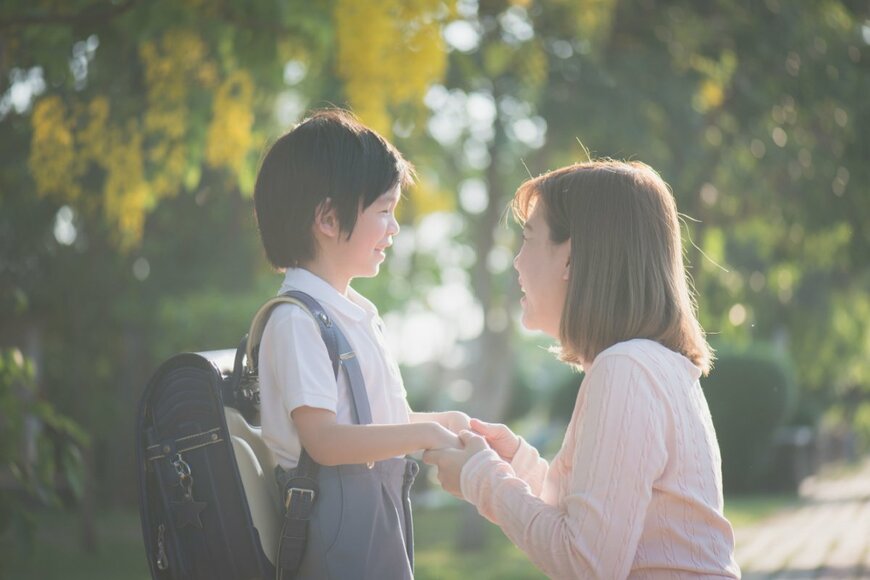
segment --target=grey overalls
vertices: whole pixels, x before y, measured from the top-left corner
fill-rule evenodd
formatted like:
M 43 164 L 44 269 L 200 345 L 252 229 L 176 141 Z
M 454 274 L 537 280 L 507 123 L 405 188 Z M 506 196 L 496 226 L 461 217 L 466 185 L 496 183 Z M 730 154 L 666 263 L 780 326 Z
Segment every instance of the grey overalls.
M 309 521 L 306 549 L 296 578 L 308 580 L 344 579 L 399 580 L 413 578 L 413 528 L 409 492 L 419 468 L 414 461 L 403 458 L 393 458 L 371 464 L 353 464 L 330 467 L 320 465 L 317 475 L 319 489 Z M 372 423 L 370 406 L 359 364 L 342 332 L 321 311 L 312 313 L 319 324 L 335 333 L 342 368 L 346 371 L 354 409 L 353 416 L 357 424 L 363 425 Z M 285 475 L 279 473 L 279 483 Z
M 319 477 L 320 494 L 313 511 L 309 528 L 308 545 L 297 577 L 307 579 L 363 579 L 380 580 L 413 578 L 413 534 L 409 491 L 418 469 L 417 464 L 410 460 L 395 458 L 375 463 L 371 470 L 365 465 L 346 465 L 320 468 Z

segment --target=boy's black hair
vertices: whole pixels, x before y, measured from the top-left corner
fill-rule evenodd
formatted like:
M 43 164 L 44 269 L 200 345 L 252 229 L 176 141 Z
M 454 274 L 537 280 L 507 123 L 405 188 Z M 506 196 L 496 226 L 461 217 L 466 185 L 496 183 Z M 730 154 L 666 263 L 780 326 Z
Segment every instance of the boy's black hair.
M 328 198 L 336 210 L 341 230 L 349 238 L 355 226 L 359 211 L 368 207 L 379 197 L 397 185 L 402 188 L 414 182 L 414 169 L 393 146 L 377 133 L 361 124 L 351 113 L 337 109 L 318 110 L 275 142 L 266 153 L 258 173 L 254 193 L 255 210 L 259 231 L 268 260 L 278 269 L 296 267 L 316 257 L 312 227 L 317 207 Z

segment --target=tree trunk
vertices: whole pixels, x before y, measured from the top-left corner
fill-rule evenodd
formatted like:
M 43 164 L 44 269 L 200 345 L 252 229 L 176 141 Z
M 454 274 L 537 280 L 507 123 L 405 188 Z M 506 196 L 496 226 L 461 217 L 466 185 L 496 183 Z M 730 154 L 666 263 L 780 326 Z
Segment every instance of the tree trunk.
M 84 484 L 80 507 L 81 543 L 82 549 L 85 553 L 92 554 L 96 553 L 99 548 L 96 532 L 95 512 L 96 504 L 96 486 L 94 466 L 94 444 L 92 440 L 83 450 Z
M 512 324 L 509 317 L 506 325 L 493 324 L 495 308 L 507 308 L 505 294 L 496 292 L 494 285 L 494 276 L 488 266 L 488 258 L 495 245 L 496 232 L 506 203 L 506 191 L 503 181 L 504 150 L 507 140 L 498 111 L 494 123 L 494 136 L 489 148 L 491 162 L 486 174 L 486 184 L 490 201 L 478 224 L 474 236 L 476 261 L 472 270 L 472 284 L 484 313 L 484 328 L 476 344 L 478 351 L 473 363 L 468 367 L 467 372 L 474 385 L 469 406 L 471 414 L 484 420 L 496 422 L 503 418 L 510 396 L 510 381 L 513 373 L 511 352 Z M 472 505 L 465 504 L 462 512 L 461 527 L 457 536 L 457 549 L 461 551 L 479 551 L 486 545 L 486 522 Z M 496 81 L 492 90 L 497 112 L 500 93 Z M 496 313 L 495 317 L 504 316 Z

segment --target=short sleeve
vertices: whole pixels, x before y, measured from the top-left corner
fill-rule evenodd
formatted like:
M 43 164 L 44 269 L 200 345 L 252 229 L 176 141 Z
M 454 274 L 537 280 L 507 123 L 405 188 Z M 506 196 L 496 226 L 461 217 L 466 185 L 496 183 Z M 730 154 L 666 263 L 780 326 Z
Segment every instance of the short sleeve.
M 280 393 L 280 400 L 287 414 L 300 407 L 307 406 L 337 412 L 337 385 L 327 349 L 321 337 L 320 330 L 313 318 L 297 306 L 283 303 L 274 309 L 264 330 L 259 353 L 259 367 L 261 371 L 261 388 L 274 388 Z

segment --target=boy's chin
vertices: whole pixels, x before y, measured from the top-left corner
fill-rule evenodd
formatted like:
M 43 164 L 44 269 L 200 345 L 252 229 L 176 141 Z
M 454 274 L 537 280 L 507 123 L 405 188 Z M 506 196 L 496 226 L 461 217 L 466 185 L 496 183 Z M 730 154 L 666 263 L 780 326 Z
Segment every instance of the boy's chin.
M 369 278 L 377 276 L 379 273 L 380 268 L 380 264 L 378 263 L 363 271 L 361 271 L 354 277 L 363 278 Z

